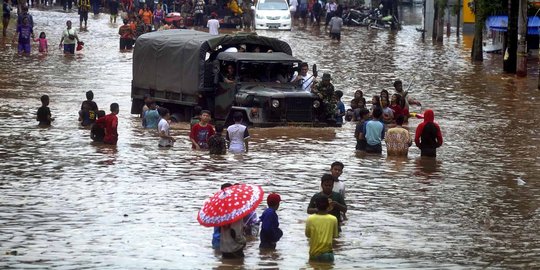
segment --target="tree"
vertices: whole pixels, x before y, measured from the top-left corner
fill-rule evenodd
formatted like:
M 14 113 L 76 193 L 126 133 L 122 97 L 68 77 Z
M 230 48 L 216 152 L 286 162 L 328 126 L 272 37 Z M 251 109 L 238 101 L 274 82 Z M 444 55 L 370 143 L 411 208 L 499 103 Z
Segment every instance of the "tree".
M 434 12 L 435 10 L 434 17 L 433 34 L 432 36 L 433 40 L 440 43 L 443 42 L 444 22 L 445 10 L 447 6 L 448 2 L 448 0 L 435 0 L 434 3 Z
M 401 0 L 393 0 L 392 9 L 391 14 L 395 17 L 396 23 L 392 24 L 392 30 L 400 30 L 401 28 L 401 26 L 399 12 L 398 8 L 401 4 Z
M 475 0 L 473 3 L 474 7 L 472 9 L 475 15 L 475 32 L 473 41 L 473 45 L 471 53 L 471 57 L 473 61 L 483 61 L 483 31 L 485 26 L 485 22 L 488 16 L 502 10 L 502 5 L 501 1 L 485 0 Z
M 503 68 L 504 71 L 510 73 L 516 73 L 517 57 L 518 33 L 518 24 L 519 4 L 519 0 L 508 0 L 508 27 L 505 40 L 503 49 L 504 53 Z
M 527 4 L 527 0 L 520 0 L 519 3 L 518 29 L 518 41 L 517 64 L 516 75 L 523 77 L 527 75 L 527 45 L 526 38 L 528 30 L 527 27 L 528 20 L 527 13 L 528 6 Z

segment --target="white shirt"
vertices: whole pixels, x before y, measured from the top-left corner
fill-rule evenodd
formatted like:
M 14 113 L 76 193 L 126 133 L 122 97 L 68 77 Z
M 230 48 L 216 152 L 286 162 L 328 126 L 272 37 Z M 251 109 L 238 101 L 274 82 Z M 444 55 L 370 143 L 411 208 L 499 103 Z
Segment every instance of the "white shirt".
M 163 133 L 164 131 L 165 135 L 170 135 L 170 126 L 167 120 L 166 120 L 162 118 L 159 122 L 158 125 L 158 131 L 161 136 L 162 131 Z M 159 142 L 159 146 L 163 146 L 164 147 L 169 146 L 173 146 L 173 141 L 167 138 L 164 138 L 160 137 Z
M 345 186 L 343 182 L 341 181 L 334 181 L 333 190 L 331 191 L 339 193 L 345 198 Z
M 295 75 L 291 81 L 295 81 L 297 77 L 300 77 L 303 81 L 301 82 L 302 86 L 302 89 L 307 92 L 311 92 L 311 88 L 313 84 L 314 76 L 313 76 L 308 73 L 306 76 L 302 76 L 298 74 Z
M 76 44 L 77 40 L 76 38 L 72 39 L 69 38 L 69 34 L 70 35 L 77 37 L 78 37 L 77 33 L 75 29 L 71 28 L 72 29 L 65 29 L 63 32 L 63 39 L 64 37 L 63 43 L 67 45 L 72 44 Z
M 342 195 L 345 200 L 345 186 L 343 182 L 343 181 L 339 180 L 341 181 L 334 181 L 333 187 L 332 191 L 338 193 Z M 322 188 L 320 188 L 320 191 L 322 191 Z
M 227 48 L 224 52 L 238 52 L 238 49 L 235 47 L 231 47 Z
M 246 126 L 241 124 L 233 124 L 227 128 L 227 139 L 230 143 L 229 150 L 229 152 L 234 153 L 241 153 L 245 152 L 245 146 L 244 141 L 250 137 L 249 134 L 248 130 Z
M 294 9 L 295 11 L 298 5 L 298 1 L 296 0 L 290 0 L 290 6 L 295 8 Z
M 335 3 L 327 3 L 326 6 L 326 11 L 329 12 L 335 12 L 337 9 L 337 4 Z
M 229 225 L 222 226 L 220 230 L 221 233 L 220 238 L 220 251 L 223 252 L 230 253 L 235 252 L 241 250 L 245 246 L 246 242 L 244 235 L 243 224 L 243 220 L 241 219 Z M 233 229 L 235 233 L 235 238 L 232 237 L 231 232 Z
M 219 31 L 218 30 L 220 27 L 219 21 L 216 19 L 211 19 L 207 21 L 207 26 L 209 29 L 209 34 L 214 35 L 219 35 Z

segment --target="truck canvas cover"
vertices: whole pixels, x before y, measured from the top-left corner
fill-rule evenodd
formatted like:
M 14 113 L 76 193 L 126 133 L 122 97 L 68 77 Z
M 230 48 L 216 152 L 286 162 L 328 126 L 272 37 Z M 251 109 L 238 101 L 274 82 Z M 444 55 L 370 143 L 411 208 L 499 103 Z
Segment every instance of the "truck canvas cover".
M 152 32 L 142 35 L 137 39 L 133 55 L 133 86 L 139 88 L 166 91 L 189 94 L 194 94 L 203 88 L 206 56 L 208 52 L 213 52 L 217 49 L 223 49 L 241 44 L 258 45 L 270 48 L 275 52 L 282 52 L 292 56 L 292 50 L 286 42 L 273 38 L 265 37 L 254 34 L 241 34 L 214 36 L 207 33 L 193 30 L 182 30 L 178 29 Z
M 279 52 L 273 53 L 245 53 L 227 52 L 223 52 L 218 55 L 218 60 L 222 61 L 241 62 L 252 62 L 275 63 L 298 63 L 302 62 L 302 61 L 288 54 L 283 53 Z

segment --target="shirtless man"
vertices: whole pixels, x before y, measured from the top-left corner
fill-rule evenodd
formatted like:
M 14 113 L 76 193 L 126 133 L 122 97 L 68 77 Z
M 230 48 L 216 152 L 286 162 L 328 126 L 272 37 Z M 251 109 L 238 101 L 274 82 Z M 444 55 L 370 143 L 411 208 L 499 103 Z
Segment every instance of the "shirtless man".
M 409 105 L 416 105 L 421 106 L 421 103 L 417 100 L 413 98 L 408 96 L 408 91 L 404 91 L 403 88 L 403 84 L 401 80 L 396 80 L 393 85 L 397 94 L 401 95 L 402 99 L 404 102 L 403 106 L 402 107 L 408 111 L 409 111 Z

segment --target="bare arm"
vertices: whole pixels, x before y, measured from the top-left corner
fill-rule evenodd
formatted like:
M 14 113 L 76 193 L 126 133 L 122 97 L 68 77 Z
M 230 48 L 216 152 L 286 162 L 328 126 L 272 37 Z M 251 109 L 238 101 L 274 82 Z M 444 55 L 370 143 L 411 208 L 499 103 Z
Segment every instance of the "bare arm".
M 333 207 L 344 213 L 348 212 L 347 211 L 347 209 L 346 205 L 341 204 L 335 201 L 332 201 L 331 204 Z
M 310 214 L 314 214 L 318 212 L 318 209 L 316 207 L 314 196 L 315 197 L 314 195 L 310 200 L 310 202 L 308 206 L 307 213 Z
M 190 138 L 190 141 L 194 144 L 196 149 L 199 150 L 200 150 L 200 146 L 198 144 L 194 139 Z
M 164 130 L 161 130 L 159 135 L 160 137 L 165 139 L 169 139 L 173 141 L 175 141 L 175 138 L 169 135 L 168 136 Z

